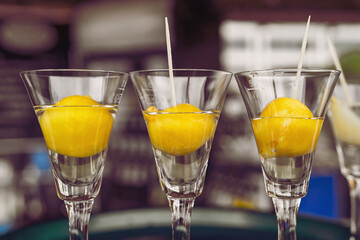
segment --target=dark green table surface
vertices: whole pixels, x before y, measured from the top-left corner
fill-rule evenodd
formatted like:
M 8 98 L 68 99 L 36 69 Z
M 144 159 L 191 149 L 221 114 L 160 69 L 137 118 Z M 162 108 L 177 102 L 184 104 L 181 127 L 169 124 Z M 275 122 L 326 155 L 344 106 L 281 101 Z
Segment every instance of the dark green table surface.
M 255 212 L 239 210 L 195 208 L 192 215 L 191 240 L 211 240 L 215 239 L 228 240 L 252 240 L 277 239 L 277 232 L 276 219 L 274 214 L 267 214 Z M 89 240 L 113 240 L 118 239 L 135 240 L 156 240 L 171 239 L 170 214 L 170 210 L 164 208 L 156 209 L 140 209 L 98 214 L 92 214 L 89 229 L 90 233 Z M 349 239 L 349 228 L 342 224 L 326 220 L 299 216 L 297 231 L 298 240 L 340 240 Z M 68 223 L 66 218 L 61 220 L 43 223 L 30 226 L 9 232 L 1 236 L 0 240 L 32 240 L 68 240 Z

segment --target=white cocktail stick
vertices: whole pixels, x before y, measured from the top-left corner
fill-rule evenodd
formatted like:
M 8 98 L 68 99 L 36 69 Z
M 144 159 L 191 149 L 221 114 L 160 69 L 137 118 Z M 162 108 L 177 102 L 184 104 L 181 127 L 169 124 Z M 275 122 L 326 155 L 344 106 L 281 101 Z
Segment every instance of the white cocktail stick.
M 166 37 L 167 52 L 168 60 L 169 75 L 171 88 L 171 95 L 172 105 L 175 106 L 176 106 L 176 99 L 174 82 L 173 69 L 172 59 L 171 48 L 171 44 L 169 26 L 167 17 L 165 17 Z
M 299 80 L 303 63 L 303 60 L 306 48 L 308 36 L 308 34 L 310 23 L 311 16 L 309 15 L 307 23 L 305 32 L 302 43 L 301 47 L 301 51 L 298 65 L 297 70 L 295 87 L 294 92 L 294 96 L 292 97 L 296 98 L 297 90 L 299 82 Z
M 334 45 L 329 36 L 328 34 L 327 39 L 327 41 L 331 56 L 334 64 L 337 70 L 341 71 L 340 77 L 339 78 L 345 94 L 346 99 L 348 103 L 352 103 L 352 99 L 349 91 L 347 82 L 346 81 L 345 76 L 342 69 L 338 55 Z

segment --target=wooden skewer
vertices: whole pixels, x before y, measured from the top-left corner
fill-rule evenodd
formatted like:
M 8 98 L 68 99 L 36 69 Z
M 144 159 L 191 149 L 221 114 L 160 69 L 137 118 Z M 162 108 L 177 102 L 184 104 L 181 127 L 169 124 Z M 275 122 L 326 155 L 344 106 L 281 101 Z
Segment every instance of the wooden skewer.
M 165 17 L 166 37 L 167 52 L 168 60 L 169 75 L 171 88 L 171 95 L 172 105 L 175 106 L 176 106 L 176 100 L 175 89 L 173 71 L 172 57 L 171 50 L 171 44 L 169 26 L 167 17 Z

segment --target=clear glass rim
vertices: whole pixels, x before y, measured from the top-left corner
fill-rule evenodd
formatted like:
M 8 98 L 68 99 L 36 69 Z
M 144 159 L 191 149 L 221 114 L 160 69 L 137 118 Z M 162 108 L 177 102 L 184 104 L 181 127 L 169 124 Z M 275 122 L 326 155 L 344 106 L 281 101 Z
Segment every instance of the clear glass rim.
M 242 71 L 234 73 L 234 75 L 249 75 L 255 73 L 256 73 L 263 76 L 268 76 L 272 75 L 276 76 L 278 74 L 274 74 L 274 72 L 281 72 L 285 74 L 293 73 L 297 73 L 298 69 L 294 68 L 277 68 L 273 69 L 255 70 L 253 70 Z M 312 68 L 302 68 L 301 71 L 301 75 L 304 73 L 328 73 L 339 74 L 342 73 L 338 70 L 332 69 Z
M 233 73 L 229 71 L 221 70 L 208 69 L 204 68 L 194 69 L 180 68 L 178 69 L 173 69 L 173 72 L 200 72 L 198 73 L 204 72 L 202 73 L 209 72 L 223 74 L 228 75 L 232 75 Z M 169 69 L 147 69 L 143 70 L 140 70 L 132 71 L 129 73 L 130 75 L 141 74 L 149 73 L 164 72 L 169 72 Z
M 36 69 L 34 70 L 26 70 L 19 73 L 21 75 L 29 75 L 44 76 L 48 76 L 53 75 L 59 72 L 58 76 L 62 76 L 63 75 L 59 73 L 79 73 L 77 74 L 85 73 L 96 73 L 100 75 L 126 76 L 130 74 L 123 72 L 111 70 L 89 69 Z

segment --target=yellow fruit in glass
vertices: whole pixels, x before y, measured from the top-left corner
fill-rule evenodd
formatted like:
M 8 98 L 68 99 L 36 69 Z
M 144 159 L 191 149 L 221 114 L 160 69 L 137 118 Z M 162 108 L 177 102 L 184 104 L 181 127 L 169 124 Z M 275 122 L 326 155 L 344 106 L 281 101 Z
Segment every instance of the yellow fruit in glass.
M 161 150 L 171 155 L 180 156 L 188 154 L 198 149 L 209 140 L 213 137 L 216 127 L 215 114 L 203 113 L 200 109 L 193 105 L 189 104 L 181 104 L 159 111 L 153 107 L 148 108 L 144 113 L 144 117 L 146 122 L 150 139 L 154 148 Z
M 360 118 L 355 111 L 359 108 L 353 108 L 346 102 L 340 99 L 333 97 L 331 99 L 331 103 L 332 123 L 335 134 L 337 138 L 349 144 L 358 145 L 360 146 L 360 135 L 358 134 L 360 131 Z
M 89 157 L 102 151 L 107 147 L 113 124 L 113 118 L 108 108 L 105 108 L 90 97 L 86 96 L 72 95 L 74 96 L 65 97 L 54 105 L 40 111 L 45 111 L 39 116 L 39 121 L 47 147 L 51 150 L 63 155 L 74 157 Z
M 252 125 L 259 152 L 263 158 L 278 157 L 293 157 L 308 154 L 315 150 L 318 137 L 319 136 L 323 120 L 322 119 L 314 118 L 312 112 L 302 103 L 299 100 L 290 98 L 278 98 L 268 104 L 262 112 L 259 119 L 252 119 Z

